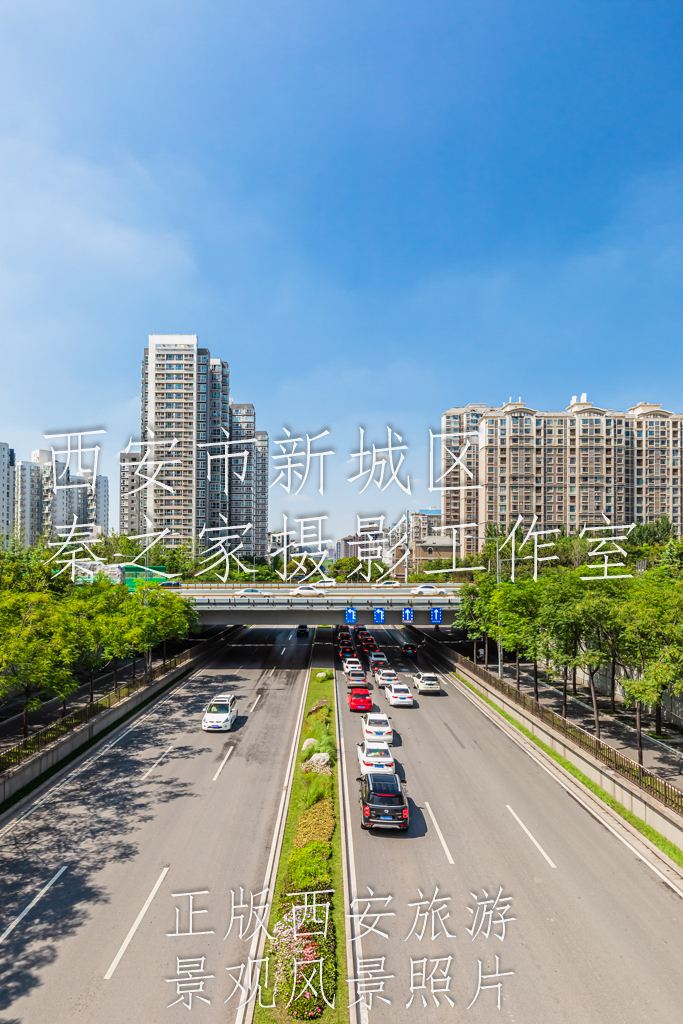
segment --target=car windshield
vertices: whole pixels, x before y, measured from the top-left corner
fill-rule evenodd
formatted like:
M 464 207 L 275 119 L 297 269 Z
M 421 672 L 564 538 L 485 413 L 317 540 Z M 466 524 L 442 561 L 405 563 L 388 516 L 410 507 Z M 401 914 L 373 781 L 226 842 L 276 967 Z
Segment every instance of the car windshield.
M 383 794 L 371 792 L 368 801 L 372 806 L 385 806 L 392 807 L 401 806 L 403 803 L 403 798 L 401 795 Z
M 225 714 L 229 713 L 230 709 L 230 705 L 226 703 L 224 704 L 213 703 L 209 705 L 207 710 L 209 714 Z
M 373 775 L 371 797 L 401 797 L 400 787 L 400 783 L 395 775 Z
M 388 722 L 386 719 L 377 717 L 368 718 L 368 724 L 377 727 L 388 727 Z
M 393 687 L 393 692 L 399 694 L 409 694 L 410 690 L 406 687 L 398 686 Z
M 426 675 L 422 677 L 422 681 L 432 683 L 437 682 L 436 677 L 434 676 L 428 676 Z
M 381 758 L 389 756 L 388 749 L 381 747 L 366 747 L 366 756 L 374 758 Z

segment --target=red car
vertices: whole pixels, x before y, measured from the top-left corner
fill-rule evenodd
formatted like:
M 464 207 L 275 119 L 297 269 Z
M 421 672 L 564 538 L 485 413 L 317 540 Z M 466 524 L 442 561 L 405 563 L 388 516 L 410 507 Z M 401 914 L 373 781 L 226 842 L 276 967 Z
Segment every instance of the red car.
M 372 711 L 373 707 L 373 702 L 367 689 L 353 688 L 348 695 L 349 707 L 351 711 L 361 711 L 363 712 Z

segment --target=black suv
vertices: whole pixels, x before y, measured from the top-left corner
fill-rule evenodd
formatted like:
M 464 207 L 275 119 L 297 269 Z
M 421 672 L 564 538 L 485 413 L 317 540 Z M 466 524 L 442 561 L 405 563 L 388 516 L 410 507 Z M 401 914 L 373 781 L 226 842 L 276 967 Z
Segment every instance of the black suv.
M 358 780 L 360 784 L 361 828 L 368 830 L 374 826 L 385 828 L 397 828 L 401 830 L 407 830 L 409 826 L 409 807 L 404 783 L 395 775 L 371 773 Z
M 296 637 L 307 637 L 309 634 L 309 629 L 307 624 L 301 624 L 297 626 Z

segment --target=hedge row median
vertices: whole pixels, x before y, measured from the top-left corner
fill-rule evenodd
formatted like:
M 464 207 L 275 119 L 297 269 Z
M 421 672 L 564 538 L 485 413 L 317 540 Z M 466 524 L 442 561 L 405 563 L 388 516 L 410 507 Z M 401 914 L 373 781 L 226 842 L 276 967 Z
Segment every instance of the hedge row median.
M 311 675 L 268 929 L 270 936 L 263 955 L 269 958 L 269 989 L 263 991 L 261 1003 L 275 1002 L 274 1008 L 256 1005 L 254 1019 L 257 1024 L 297 1020 L 320 1020 L 328 1024 L 339 1024 L 348 1017 L 342 861 L 339 828 L 333 670 L 312 669 Z M 310 908 L 314 900 L 319 907 L 316 921 Z M 294 985 L 295 960 L 297 964 L 297 979 Z

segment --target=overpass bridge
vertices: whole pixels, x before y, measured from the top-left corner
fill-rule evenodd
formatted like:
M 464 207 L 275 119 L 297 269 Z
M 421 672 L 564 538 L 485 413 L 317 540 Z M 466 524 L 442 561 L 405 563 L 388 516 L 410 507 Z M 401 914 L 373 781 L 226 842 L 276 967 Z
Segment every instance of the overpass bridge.
M 202 625 L 248 624 L 253 625 L 279 624 L 338 625 L 345 623 L 347 609 L 354 608 L 357 623 L 373 625 L 375 609 L 384 609 L 384 624 L 397 626 L 405 623 L 404 609 L 411 609 L 413 623 L 419 626 L 429 625 L 432 621 L 432 609 L 441 609 L 442 623 L 449 626 L 461 602 L 457 587 L 448 586 L 446 595 L 419 596 L 411 594 L 411 586 L 385 590 L 359 585 L 330 588 L 321 596 L 300 596 L 290 594 L 291 586 L 283 585 L 258 587 L 259 594 L 240 596 L 236 594 L 240 587 L 216 584 L 183 584 L 180 593 L 192 599 Z

